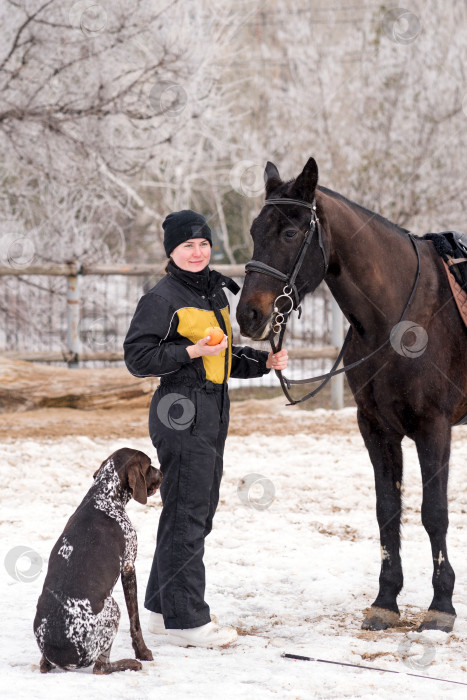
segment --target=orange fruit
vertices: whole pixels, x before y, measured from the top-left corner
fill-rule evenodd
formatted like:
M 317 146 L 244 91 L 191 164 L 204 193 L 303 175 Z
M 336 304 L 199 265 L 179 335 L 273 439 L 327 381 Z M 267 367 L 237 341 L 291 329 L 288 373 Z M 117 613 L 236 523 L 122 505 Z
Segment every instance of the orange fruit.
M 211 346 L 218 345 L 222 341 L 224 337 L 224 333 L 221 328 L 212 326 L 205 329 L 203 337 L 210 336 L 210 340 L 206 344 Z

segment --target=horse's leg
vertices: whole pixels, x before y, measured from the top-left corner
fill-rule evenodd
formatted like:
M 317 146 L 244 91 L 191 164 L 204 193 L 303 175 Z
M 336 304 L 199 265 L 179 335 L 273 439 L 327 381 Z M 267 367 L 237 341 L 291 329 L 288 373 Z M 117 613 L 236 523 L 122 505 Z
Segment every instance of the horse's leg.
M 434 592 L 433 599 L 418 631 L 433 629 L 448 632 L 452 630 L 456 615 L 452 603 L 455 575 L 448 559 L 446 543 L 446 537 L 448 526 L 448 509 L 447 492 L 451 436 L 451 425 L 443 416 L 435 422 L 428 423 L 414 436 L 420 463 L 423 483 L 422 522 L 430 538 L 434 568 L 432 581 Z
M 362 629 L 381 630 L 395 625 L 400 617 L 397 602 L 397 597 L 403 587 L 403 577 L 400 552 L 401 490 L 403 461 L 401 445 L 402 435 L 384 430 L 358 410 L 358 423 L 374 469 L 376 492 L 376 513 L 380 532 L 381 554 L 381 568 L 379 580 L 379 593 L 362 624 Z

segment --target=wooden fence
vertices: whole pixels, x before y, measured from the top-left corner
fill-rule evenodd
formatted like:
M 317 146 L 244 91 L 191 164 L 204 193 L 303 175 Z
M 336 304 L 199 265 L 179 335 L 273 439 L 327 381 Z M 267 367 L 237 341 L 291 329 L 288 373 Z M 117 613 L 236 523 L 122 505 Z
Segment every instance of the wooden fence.
M 165 263 L 157 264 L 82 264 L 74 262 L 64 264 L 44 265 L 33 265 L 26 268 L 0 267 L 0 278 L 5 276 L 27 278 L 39 276 L 66 278 L 66 348 L 59 350 L 32 350 L 0 348 L 0 354 L 8 358 L 36 362 L 66 362 L 69 368 L 77 367 L 79 363 L 95 361 L 118 362 L 123 361 L 123 351 L 95 351 L 83 350 L 80 338 L 80 313 L 82 302 L 80 296 L 79 279 L 88 276 L 105 276 L 147 277 L 153 279 L 162 277 L 165 271 Z M 305 346 L 289 348 L 289 357 L 294 360 L 336 359 L 343 335 L 343 320 L 341 312 L 333 300 L 332 307 L 332 344 L 317 347 Z M 340 375 L 332 380 L 331 390 L 333 407 L 340 408 L 343 404 L 343 376 Z M 216 269 L 230 277 L 243 278 L 245 273 L 243 265 L 216 265 Z

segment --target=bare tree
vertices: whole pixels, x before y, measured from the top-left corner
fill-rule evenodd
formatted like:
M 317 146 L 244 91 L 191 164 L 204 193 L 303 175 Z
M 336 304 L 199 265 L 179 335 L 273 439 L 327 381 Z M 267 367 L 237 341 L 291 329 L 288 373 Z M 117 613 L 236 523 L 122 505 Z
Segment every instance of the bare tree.
M 245 39 L 249 47 L 251 71 L 237 108 L 244 113 L 242 157 L 248 162 L 242 175 L 250 174 L 250 185 L 243 188 L 254 215 L 261 200 L 253 197 L 262 194 L 261 172 L 267 159 L 276 160 L 287 177 L 299 172 L 308 156 L 314 154 L 320 166 L 322 183 L 338 190 L 359 202 L 418 232 L 460 226 L 463 221 L 464 162 L 467 156 L 465 133 L 467 114 L 467 87 L 465 77 L 467 42 L 467 12 L 462 2 L 448 9 L 431 0 L 420 5 L 410 1 L 404 4 L 405 9 L 356 3 L 348 7 L 332 5 L 328 10 L 322 2 L 281 1 L 266 4 L 258 3 L 254 19 L 245 26 Z
M 228 121 L 229 104 L 225 101 L 228 85 L 218 86 L 222 66 L 217 57 L 229 43 L 229 8 L 224 14 L 205 4 L 187 6 L 179 0 L 156 1 L 132 0 L 106 0 L 63 3 L 58 0 L 6 0 L 0 11 L 4 50 L 0 60 L 0 142 L 4 157 L 0 172 L 4 231 L 24 229 L 21 243 L 16 233 L 14 253 L 23 261 L 27 251 L 34 252 L 36 259 L 48 260 L 125 258 L 125 241 L 138 211 L 154 223 L 163 218 L 166 205 L 188 205 L 195 180 L 212 177 L 212 155 L 219 150 L 213 125 Z M 10 235 L 4 235 L 2 249 L 3 260 L 12 255 Z
M 286 178 L 297 174 L 310 154 L 317 158 L 323 183 L 417 232 L 463 225 L 464 163 L 467 159 L 466 12 L 464 3 L 451 4 L 449 11 L 434 0 L 420 4 L 407 0 L 402 9 L 359 2 L 327 5 L 318 0 L 197 0 L 6 0 L 0 6 L 0 149 L 0 262 L 26 268 L 32 261 L 161 260 L 160 222 L 169 211 L 192 206 L 209 216 L 225 261 L 247 260 L 250 250 L 249 227 L 264 195 L 263 171 L 266 160 L 275 160 Z M 37 316 L 38 334 L 44 318 Z M 58 283 L 49 281 L 53 292 Z

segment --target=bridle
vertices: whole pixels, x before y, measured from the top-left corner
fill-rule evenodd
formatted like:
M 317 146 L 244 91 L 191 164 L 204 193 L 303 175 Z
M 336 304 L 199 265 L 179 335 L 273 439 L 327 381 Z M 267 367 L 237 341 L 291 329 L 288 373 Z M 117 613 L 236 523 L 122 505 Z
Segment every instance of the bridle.
M 275 204 L 292 204 L 306 207 L 311 210 L 310 222 L 303 241 L 292 266 L 292 270 L 289 274 L 285 274 L 279 270 L 264 263 L 253 259 L 245 265 L 245 272 L 259 272 L 268 275 L 285 282 L 282 294 L 276 298 L 274 305 L 274 312 L 275 314 L 274 323 L 280 326 L 285 323 L 288 316 L 292 310 L 299 310 L 299 318 L 300 316 L 300 305 L 299 294 L 295 284 L 296 279 L 301 268 L 310 244 L 315 233 L 317 230 L 319 246 L 322 252 L 324 263 L 324 276 L 327 270 L 327 261 L 322 236 L 322 229 L 316 211 L 316 201 L 314 198 L 312 203 L 288 198 L 276 198 L 266 200 L 264 206 Z M 277 307 L 278 300 L 284 297 L 290 301 L 290 310 L 280 313 Z
M 275 268 L 259 261 L 253 259 L 245 265 L 245 273 L 256 272 L 268 275 L 285 282 L 282 293 L 277 296 L 274 302 L 272 329 L 269 339 L 273 354 L 281 350 L 287 322 L 293 310 L 297 310 L 300 318 L 301 311 L 299 294 L 295 282 L 315 232 L 317 232 L 319 245 L 323 258 L 324 270 L 323 279 L 327 271 L 328 263 L 322 236 L 322 228 L 316 212 L 316 198 L 311 204 L 305 201 L 288 198 L 275 198 L 265 200 L 264 206 L 280 204 L 292 204 L 305 207 L 311 210 L 310 222 L 301 246 L 297 254 L 290 273 L 286 274 Z M 352 336 L 352 326 L 350 326 L 346 335 L 344 342 L 330 371 L 324 374 L 307 379 L 295 380 L 286 378 L 280 370 L 276 370 L 282 389 L 291 406 L 305 401 L 315 396 L 329 382 L 332 377 L 352 369 L 374 356 L 390 342 L 391 335 L 377 348 L 359 360 L 337 370 Z M 321 381 L 321 385 L 298 400 L 293 399 L 288 390 L 295 384 L 305 384 L 312 383 Z M 399 322 L 403 321 L 415 294 L 420 275 L 420 256 L 412 234 L 408 234 L 417 256 L 417 271 L 414 285 Z M 278 301 L 286 298 L 290 308 L 280 311 L 278 307 Z M 273 334 L 278 336 L 278 343 L 274 342 Z

